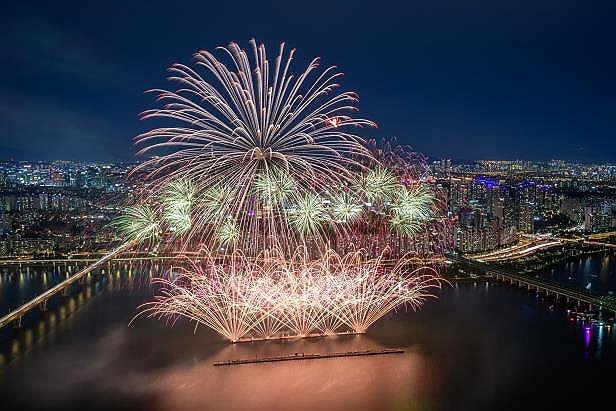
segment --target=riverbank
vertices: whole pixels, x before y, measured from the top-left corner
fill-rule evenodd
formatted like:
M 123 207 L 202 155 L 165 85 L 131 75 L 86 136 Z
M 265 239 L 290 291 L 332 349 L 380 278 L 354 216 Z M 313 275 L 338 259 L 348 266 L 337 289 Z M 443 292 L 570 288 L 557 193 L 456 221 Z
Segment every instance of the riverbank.
M 616 256 L 616 252 L 609 249 L 585 246 L 581 249 L 576 245 L 568 245 L 570 246 L 560 247 L 555 250 L 547 250 L 538 252 L 531 257 L 523 259 L 519 259 L 514 261 L 508 261 L 497 263 L 498 266 L 524 274 L 531 274 L 565 264 L 569 262 L 578 260 L 585 257 L 609 255 L 610 256 Z

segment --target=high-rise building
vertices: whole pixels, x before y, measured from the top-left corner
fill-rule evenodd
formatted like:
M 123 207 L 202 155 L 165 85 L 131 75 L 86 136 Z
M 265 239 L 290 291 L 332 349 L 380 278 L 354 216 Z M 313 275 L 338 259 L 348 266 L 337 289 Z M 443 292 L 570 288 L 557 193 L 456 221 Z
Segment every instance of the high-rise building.
M 596 200 L 585 206 L 584 221 L 584 229 L 590 231 L 600 231 L 616 227 L 616 203 L 606 200 Z

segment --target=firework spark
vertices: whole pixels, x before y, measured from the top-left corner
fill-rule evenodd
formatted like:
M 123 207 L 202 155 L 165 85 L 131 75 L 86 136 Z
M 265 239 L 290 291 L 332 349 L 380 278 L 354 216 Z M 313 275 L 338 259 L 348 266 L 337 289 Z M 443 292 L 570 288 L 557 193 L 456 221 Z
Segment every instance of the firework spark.
M 264 200 L 266 205 L 274 206 L 284 204 L 292 197 L 296 189 L 296 181 L 285 171 L 279 168 L 275 168 L 258 174 L 254 183 L 255 190 L 262 200 Z
M 423 185 L 419 185 L 409 188 L 403 187 L 396 192 L 396 201 L 391 205 L 392 213 L 391 223 L 394 229 L 399 233 L 403 235 L 411 235 L 419 231 L 424 223 L 433 217 L 432 208 L 435 200 L 433 195 Z
M 137 243 L 145 241 L 153 241 L 158 237 L 160 226 L 156 214 L 152 208 L 146 204 L 130 206 L 125 208 L 122 214 L 111 222 L 112 226 L 117 228 L 128 242 L 132 242 Z
M 369 171 L 365 174 L 360 176 L 356 184 L 358 190 L 365 198 L 369 203 L 378 202 L 382 202 L 390 200 L 399 185 L 397 176 L 390 170 L 384 167 L 379 166 L 374 169 Z
M 356 198 L 348 193 L 343 192 L 333 197 L 331 208 L 332 217 L 335 221 L 343 223 L 349 223 L 358 219 L 361 215 L 363 211 L 363 208 Z
M 238 240 L 240 236 L 240 232 L 239 229 L 233 220 L 227 219 L 216 231 L 216 236 L 220 244 L 224 246 L 235 244 Z
M 291 224 L 300 234 L 304 236 L 308 234 L 316 232 L 325 219 L 325 210 L 323 204 L 323 200 L 317 195 L 308 194 L 304 197 L 298 199 L 295 209 L 289 216 L 289 220 Z
M 183 126 L 157 128 L 136 137 L 135 142 L 142 147 L 138 154 L 158 154 L 139 165 L 134 171 L 150 184 L 153 196 L 159 195 L 158 188 L 169 186 L 170 182 L 182 180 L 192 181 L 195 198 L 208 198 L 212 187 L 228 195 L 213 202 L 197 201 L 192 205 L 192 220 L 189 226 L 184 214 L 178 216 L 174 208 L 170 214 L 171 223 L 180 218 L 179 231 L 190 231 L 184 239 L 204 241 L 214 248 L 216 236 L 208 235 L 230 218 L 236 222 L 242 236 L 261 234 L 263 238 L 273 239 L 271 246 L 294 248 L 295 243 L 283 217 L 289 202 L 302 203 L 332 187 L 343 187 L 354 178 L 355 170 L 361 170 L 374 161 L 371 154 L 353 128 L 364 126 L 374 126 L 374 122 L 350 116 L 357 110 L 357 94 L 347 91 L 339 91 L 338 79 L 343 75 L 333 67 L 319 70 L 319 59 L 315 59 L 297 77 L 291 74 L 291 64 L 295 51 L 288 52 L 282 43 L 272 65 L 267 57 L 265 47 L 252 40 L 250 52 L 233 43 L 217 50 L 232 63 L 226 64 L 211 52 L 201 51 L 195 54 L 196 68 L 176 63 L 170 67 L 170 80 L 179 83 L 177 91 L 151 90 L 163 104 L 162 108 L 149 110 L 143 113 L 143 119 L 160 118 L 171 119 Z M 298 225 L 300 235 L 304 235 L 316 228 L 315 223 Z M 256 213 L 263 218 L 253 218 Z
M 169 225 L 170 229 L 177 234 L 183 234 L 189 231 L 192 225 L 191 211 L 194 201 L 195 194 L 193 185 L 187 180 L 179 180 L 171 182 L 166 190 L 162 201 L 164 208 L 164 216 Z
M 218 254 L 207 254 L 205 261 L 188 263 L 188 268 L 181 268 L 169 278 L 156 280 L 162 287 L 162 291 L 155 301 L 143 305 L 141 314 L 169 318 L 173 324 L 181 316 L 212 329 L 234 342 L 248 338 L 271 338 L 282 335 L 304 336 L 342 332 L 362 333 L 376 321 L 391 311 L 404 306 L 415 310 L 428 298 L 433 296 L 432 291 L 441 286 L 441 280 L 431 268 L 411 268 L 406 259 L 399 260 L 393 267 L 385 267 L 382 254 L 374 259 L 367 259 L 362 250 L 340 256 L 331 250 L 318 259 L 310 259 L 304 249 L 298 249 L 290 260 L 281 251 L 270 251 L 255 258 L 236 251 L 224 263 Z

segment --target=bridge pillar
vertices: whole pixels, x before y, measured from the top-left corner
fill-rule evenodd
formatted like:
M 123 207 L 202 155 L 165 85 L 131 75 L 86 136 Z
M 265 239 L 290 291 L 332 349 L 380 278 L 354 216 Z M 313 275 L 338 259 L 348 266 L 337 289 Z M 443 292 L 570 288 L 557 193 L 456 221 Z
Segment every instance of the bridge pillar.
M 12 324 L 13 328 L 17 329 L 22 328 L 22 316 L 21 316 L 14 320 Z
M 44 312 L 47 311 L 47 300 L 45 300 L 39 304 L 39 309 Z
M 69 294 L 69 287 L 67 286 L 68 287 L 64 287 L 62 291 L 62 296 L 67 297 Z

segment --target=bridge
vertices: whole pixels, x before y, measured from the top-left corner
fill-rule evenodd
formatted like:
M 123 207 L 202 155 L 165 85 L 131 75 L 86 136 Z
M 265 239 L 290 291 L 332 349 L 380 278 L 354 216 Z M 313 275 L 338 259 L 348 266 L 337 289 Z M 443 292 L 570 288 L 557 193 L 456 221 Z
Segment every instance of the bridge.
M 490 265 L 483 262 L 470 259 L 457 255 L 447 255 L 447 259 L 453 263 L 465 265 L 481 273 L 498 280 L 529 289 L 534 289 L 538 292 L 545 292 L 547 296 L 551 294 L 558 298 L 564 298 L 567 302 L 574 301 L 588 305 L 591 310 L 595 307 L 616 313 L 616 298 L 601 296 L 594 294 L 584 290 L 580 290 L 565 286 L 555 282 L 538 277 L 531 277 L 501 268 Z
M 0 259 L 0 266 L 30 265 L 39 264 L 43 265 L 56 264 L 87 263 L 93 263 L 98 261 L 102 258 L 111 253 L 116 251 L 110 251 L 112 252 L 102 253 L 98 257 L 64 258 L 58 258 L 44 259 L 40 258 L 36 259 L 30 259 L 26 258 Z M 190 253 L 177 254 L 175 255 L 166 255 L 138 254 L 132 255 L 116 256 L 112 259 L 115 261 L 141 261 L 164 260 L 182 258 L 189 256 L 191 258 L 198 259 L 203 258 L 203 256 L 197 255 L 190 255 Z
M 88 274 L 106 263 L 115 257 L 133 246 L 135 242 L 127 242 L 104 256 L 84 269 L 69 277 L 60 283 L 50 288 L 36 297 L 4 316 L 0 318 L 0 329 L 9 324 L 13 324 L 18 327 L 21 326 L 21 321 L 24 315 L 31 310 L 37 307 L 45 308 L 48 300 L 55 295 L 64 292 L 72 284 L 83 278 Z
M 492 261 L 497 261 L 512 260 L 527 256 L 541 250 L 562 245 L 563 241 L 560 239 L 551 240 L 541 239 L 534 239 L 531 241 L 522 241 L 515 245 L 489 252 L 471 255 L 470 257 L 474 260 L 485 262 Z

